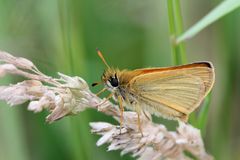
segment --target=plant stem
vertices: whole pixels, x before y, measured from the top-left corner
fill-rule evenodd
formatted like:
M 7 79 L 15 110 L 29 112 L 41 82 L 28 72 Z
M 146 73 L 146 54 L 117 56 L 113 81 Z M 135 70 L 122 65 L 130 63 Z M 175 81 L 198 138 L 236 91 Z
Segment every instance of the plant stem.
M 169 23 L 169 27 L 171 46 L 173 62 L 174 65 L 179 65 L 187 62 L 186 53 L 185 47 L 183 43 L 177 44 L 176 43 L 176 37 L 182 33 L 183 31 L 183 22 L 181 12 L 180 1 L 178 0 L 167 0 L 168 12 Z
M 175 38 L 179 35 L 183 33 L 183 20 L 182 16 L 181 9 L 180 1 L 178 0 L 174 0 L 175 4 L 174 3 L 175 17 L 175 22 L 176 30 L 176 34 Z M 187 59 L 185 46 L 184 43 L 181 43 L 177 45 L 179 51 L 180 61 L 181 59 L 181 64 L 187 63 Z M 176 38 L 174 42 L 176 43 Z

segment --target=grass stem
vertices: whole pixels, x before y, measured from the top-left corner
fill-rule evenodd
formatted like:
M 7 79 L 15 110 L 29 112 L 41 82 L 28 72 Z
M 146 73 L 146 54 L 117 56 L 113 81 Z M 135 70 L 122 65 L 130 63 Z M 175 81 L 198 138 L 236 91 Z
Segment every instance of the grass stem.
M 185 46 L 183 43 L 177 44 L 176 41 L 176 37 L 182 33 L 183 31 L 183 23 L 181 11 L 180 1 L 178 0 L 168 0 L 167 2 L 168 10 L 169 28 L 170 35 L 170 39 L 172 54 L 172 60 L 174 65 L 178 65 L 183 64 L 187 62 Z

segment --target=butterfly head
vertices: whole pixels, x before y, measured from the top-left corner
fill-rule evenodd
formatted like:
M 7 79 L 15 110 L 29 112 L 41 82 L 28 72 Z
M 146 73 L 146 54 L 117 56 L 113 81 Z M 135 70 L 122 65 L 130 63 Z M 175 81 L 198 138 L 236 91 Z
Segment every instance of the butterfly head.
M 107 89 L 112 91 L 119 87 L 119 82 L 118 71 L 108 68 L 110 69 L 108 69 L 105 71 L 104 72 L 101 79 L 102 79 L 102 81 L 105 85 Z

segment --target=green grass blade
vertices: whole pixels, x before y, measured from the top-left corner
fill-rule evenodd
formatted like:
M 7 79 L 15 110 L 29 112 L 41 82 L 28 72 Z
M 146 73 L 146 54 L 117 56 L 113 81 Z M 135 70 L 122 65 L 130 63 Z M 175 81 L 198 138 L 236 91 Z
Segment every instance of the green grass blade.
M 198 116 L 198 120 L 197 118 L 198 122 L 197 127 L 201 130 L 203 137 L 205 134 L 207 124 L 209 109 L 210 104 L 211 100 L 211 92 L 205 99 L 203 104 L 200 110 L 200 112 Z
M 175 27 L 174 14 L 173 6 L 173 2 L 174 1 L 170 0 L 168 1 L 167 2 L 168 10 L 168 14 L 169 30 L 170 36 L 171 48 L 173 63 L 176 64 L 180 63 L 178 59 L 177 52 L 177 50 L 173 41 L 175 32 L 176 32 L 175 29 L 176 31 Z
M 180 0 L 175 0 L 174 3 L 175 23 L 176 32 L 176 36 L 175 38 L 183 33 L 183 19 L 182 15 L 181 8 Z M 181 62 L 181 63 L 178 64 L 185 64 L 187 61 L 186 52 L 185 45 L 184 43 L 180 43 L 176 45 L 178 45 L 179 55 L 180 53 L 179 58 Z
M 191 38 L 201 31 L 202 30 L 211 24 L 225 15 L 233 11 L 239 7 L 240 7 L 240 1 L 238 0 L 225 0 L 209 13 L 194 25 L 188 30 L 180 36 L 177 38 L 176 42 L 179 43 L 180 43 L 186 40 Z
M 183 25 L 181 11 L 180 1 L 178 0 L 168 0 L 167 3 L 168 11 L 169 27 L 171 47 L 173 60 L 173 64 L 175 65 L 179 65 L 185 63 L 186 63 L 186 53 L 184 44 L 176 44 L 176 37 L 182 33 L 183 31 Z
M 189 116 L 189 123 L 192 125 L 196 127 L 198 124 L 198 120 L 196 112 L 192 112 Z

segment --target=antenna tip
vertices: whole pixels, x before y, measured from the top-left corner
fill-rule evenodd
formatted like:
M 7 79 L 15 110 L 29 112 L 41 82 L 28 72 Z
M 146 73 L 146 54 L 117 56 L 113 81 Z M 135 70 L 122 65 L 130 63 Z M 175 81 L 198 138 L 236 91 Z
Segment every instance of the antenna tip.
M 100 52 L 99 48 L 96 48 L 97 53 L 99 50 Z
M 92 86 L 93 87 L 99 84 L 100 83 L 92 83 L 91 87 Z

